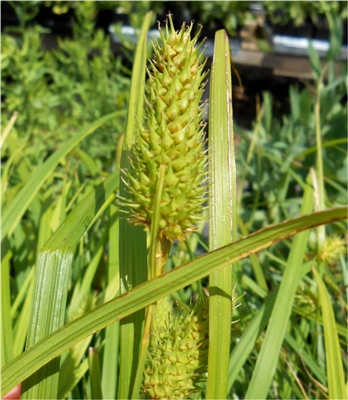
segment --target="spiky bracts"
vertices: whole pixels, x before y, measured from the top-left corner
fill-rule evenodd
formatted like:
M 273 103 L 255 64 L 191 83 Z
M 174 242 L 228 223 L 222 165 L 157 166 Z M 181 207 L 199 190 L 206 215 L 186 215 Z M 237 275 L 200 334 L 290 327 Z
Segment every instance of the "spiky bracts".
M 177 33 L 174 28 L 170 15 L 164 31 L 160 29 L 161 43 L 154 43 L 154 56 L 148 76 L 146 101 L 147 113 L 144 126 L 138 125 L 138 135 L 131 152 L 131 160 L 132 172 L 126 171 L 128 187 L 133 199 L 127 202 L 130 213 L 130 221 L 136 225 L 143 225 L 149 231 L 154 211 L 154 202 L 158 180 L 158 172 L 161 165 L 165 165 L 165 174 L 163 191 L 160 204 L 159 237 L 171 241 L 175 239 L 184 240 L 184 234 L 194 230 L 202 209 L 205 189 L 202 184 L 205 177 L 206 154 L 204 147 L 201 98 L 203 91 L 203 80 L 206 75 L 203 71 L 204 63 L 203 56 L 196 45 L 197 37 L 190 38 L 192 27 L 183 25 Z
M 143 390 L 152 399 L 182 399 L 186 398 L 191 394 L 202 389 L 202 386 L 206 379 L 206 374 L 208 350 L 208 316 L 209 312 L 208 307 L 208 299 L 201 295 L 193 309 L 185 313 L 171 313 L 160 327 L 159 324 L 152 333 L 151 342 L 145 369 L 145 374 Z

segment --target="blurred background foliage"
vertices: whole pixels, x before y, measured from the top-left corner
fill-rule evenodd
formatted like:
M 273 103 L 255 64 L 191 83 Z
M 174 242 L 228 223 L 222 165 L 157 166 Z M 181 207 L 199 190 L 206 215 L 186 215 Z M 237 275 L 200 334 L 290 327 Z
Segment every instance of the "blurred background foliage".
M 16 110 L 18 117 L 2 148 L 2 184 L 3 204 L 11 201 L 33 171 L 65 142 L 84 126 L 118 109 L 121 114 L 101 127 L 65 158 L 43 186 L 9 241 L 14 255 L 11 261 L 11 298 L 14 302 L 25 281 L 30 281 L 38 250 L 80 200 L 107 175 L 116 169 L 117 148 L 125 127 L 132 62 L 132 44 L 126 43 L 115 51 L 105 25 L 130 23 L 136 29 L 140 27 L 144 14 L 150 9 L 155 12 L 154 23 L 165 20 L 169 2 L 47 1 L 2 1 L 14 10 L 16 21 L 5 27 L 1 37 L 2 109 L 2 131 Z M 309 49 L 313 79 L 305 81 L 293 81 L 286 94 L 272 95 L 268 90 L 261 94 L 251 92 L 256 99 L 255 119 L 246 118 L 243 124 L 234 123 L 241 223 L 240 231 L 244 235 L 257 229 L 298 215 L 302 201 L 304 180 L 311 167 L 316 165 L 317 150 L 315 106 L 319 100 L 326 201 L 328 207 L 347 204 L 347 78 L 345 65 L 335 66 L 343 36 L 342 23 L 348 16 L 345 2 L 283 2 L 265 1 L 264 6 L 271 23 L 300 25 L 308 21 L 331 28 L 332 49 L 327 58 L 325 79 L 321 79 L 322 65 L 315 50 Z M 176 1 L 169 4 L 176 25 L 193 20 L 203 25 L 202 37 L 224 27 L 231 36 L 237 34 L 244 21 L 255 18 L 247 1 L 229 2 Z M 104 214 L 81 241 L 74 263 L 71 288 L 78 286 L 97 249 L 101 248 L 97 259 L 86 309 L 92 306 L 103 285 L 108 250 L 104 231 L 111 218 Z M 328 240 L 323 255 L 306 254 L 308 263 L 317 257 L 325 257 L 339 324 L 345 324 L 343 295 L 346 291 L 348 280 L 344 267 L 344 244 L 332 234 L 345 235 L 345 225 L 327 226 Z M 242 321 L 235 325 L 234 341 L 239 337 L 252 312 L 260 308 L 264 301 L 253 292 L 251 278 L 253 274 L 252 262 L 248 258 L 234 268 L 238 293 L 248 292 L 243 299 L 243 306 L 234 311 L 234 319 Z M 288 240 L 258 255 L 270 289 L 278 286 L 290 247 Z M 203 222 L 198 230 L 204 234 L 192 235 L 189 242 L 175 246 L 169 265 L 176 266 L 207 250 L 206 232 Z M 316 312 L 316 299 L 311 285 L 301 282 L 296 303 L 310 313 Z M 250 358 L 243 374 L 234 385 L 234 393 L 244 394 L 255 363 Z M 202 287 L 198 282 L 174 295 L 178 303 L 187 303 Z M 37 237 L 44 218 L 49 222 L 45 237 Z M 332 259 L 332 243 L 341 251 Z M 316 235 L 310 234 L 311 246 L 316 248 Z M 238 117 L 237 99 L 233 99 L 236 121 Z M 280 113 L 276 106 L 286 103 L 285 112 Z M 281 389 L 287 383 L 280 377 L 278 381 Z M 17 347 L 20 353 L 24 343 L 24 336 Z M 297 325 L 299 315 L 294 313 L 291 317 Z M 52 15 L 58 16 L 57 25 L 52 24 Z M 116 18 L 108 17 L 112 9 Z M 303 379 L 311 384 L 303 371 Z M 17 308 L 23 309 L 18 299 Z
M 67 139 L 84 124 L 116 110 L 126 109 L 129 89 L 129 74 L 121 73 L 122 67 L 120 58 L 115 57 L 110 47 L 109 39 L 102 30 L 94 30 L 94 21 L 90 19 L 90 12 L 95 8 L 93 3 L 80 3 L 76 21 L 73 25 L 73 33 L 71 38 L 58 38 L 57 47 L 47 51 L 43 45 L 42 38 L 47 30 L 38 25 L 30 26 L 17 35 L 2 34 L 2 102 L 3 121 L 8 120 L 15 110 L 20 112 L 12 134 L 18 134 L 20 140 L 27 140 L 37 148 L 33 155 L 37 160 L 50 154 L 58 143 Z M 89 155 L 102 163 L 107 170 L 108 160 L 114 159 L 114 149 L 118 138 L 122 131 L 124 120 L 104 125 L 98 132 L 98 140 L 90 138 L 85 141 L 85 149 L 89 148 Z M 30 3 L 23 2 L 28 9 L 40 7 L 39 2 Z M 25 11 L 23 19 L 27 19 L 30 11 Z M 19 5 L 16 1 L 15 6 L 17 10 Z
M 142 19 L 146 12 L 152 10 L 162 20 L 169 11 L 174 14 L 174 17 L 188 22 L 193 19 L 198 23 L 203 25 L 205 30 L 216 30 L 224 27 L 230 35 L 236 35 L 238 30 L 246 19 L 254 19 L 253 15 L 250 11 L 250 1 L 192 1 L 188 2 L 176 1 L 107 1 L 83 2 L 75 1 L 8 1 L 15 11 L 21 28 L 25 27 L 26 23 L 32 21 L 45 7 L 57 15 L 69 14 L 78 19 L 88 8 L 90 20 L 96 20 L 101 12 L 108 10 L 127 16 L 130 23 L 133 27 L 140 27 Z M 276 1 L 267 1 L 261 2 L 265 8 L 268 19 L 274 23 L 283 24 L 290 22 L 297 26 L 303 25 L 309 19 L 320 26 L 325 20 L 324 15 L 328 9 L 334 12 L 342 19 L 347 18 L 347 8 L 344 2 L 338 1 Z M 85 2 L 89 5 L 80 5 Z

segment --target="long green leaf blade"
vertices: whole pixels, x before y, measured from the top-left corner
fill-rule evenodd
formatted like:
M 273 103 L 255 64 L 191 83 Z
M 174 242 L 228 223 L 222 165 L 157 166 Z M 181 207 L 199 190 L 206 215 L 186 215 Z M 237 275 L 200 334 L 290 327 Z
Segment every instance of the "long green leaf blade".
M 267 394 L 275 372 L 280 352 L 281 346 L 285 336 L 297 288 L 301 275 L 301 269 L 307 244 L 309 231 L 305 231 L 296 236 L 292 244 L 286 267 L 273 310 L 262 347 L 256 363 L 252 378 L 245 399 L 267 398 Z M 308 181 L 304 196 L 301 214 L 305 214 L 311 212 L 313 208 L 313 188 Z
M 27 349 L 63 325 L 65 313 L 67 292 L 70 279 L 70 270 L 75 249 L 79 241 L 88 228 L 94 216 L 118 186 L 119 172 L 111 175 L 80 203 L 69 215 L 61 226 L 51 237 L 41 250 L 38 257 L 35 285 L 27 341 Z M 58 389 L 59 369 L 59 357 L 49 363 L 24 382 L 23 387 L 24 398 L 56 398 Z
M 319 295 L 323 318 L 324 334 L 326 358 L 328 381 L 328 397 L 331 399 L 343 399 L 347 398 L 346 394 L 344 378 L 344 373 L 337 330 L 336 323 L 330 297 L 325 285 L 317 271 L 313 269 L 314 276 L 317 282 Z
M 124 113 L 123 109 L 100 118 L 88 126 L 81 129 L 81 131 L 61 146 L 61 148 L 54 153 L 32 174 L 24 186 L 16 196 L 13 201 L 8 204 L 3 211 L 2 216 L 2 236 L 11 235 L 23 215 L 45 181 L 51 174 L 54 169 L 63 158 L 86 137 L 92 133 L 98 128 L 110 120 Z
M 1 329 L 1 363 L 2 365 L 10 361 L 13 357 L 13 334 L 12 330 L 11 307 L 10 278 L 10 262 L 11 254 L 9 250 L 6 255 L 2 261 L 1 266 Z
M 269 294 L 264 303 L 248 326 L 244 331 L 242 336 L 235 347 L 233 349 L 230 357 L 228 389 L 229 393 L 240 371 L 254 348 L 255 342 L 267 324 L 271 314 L 275 301 L 276 293 Z
M 2 370 L 2 395 L 6 394 L 9 390 L 32 374 L 41 367 L 84 338 L 120 319 L 125 317 L 194 282 L 208 275 L 216 269 L 225 267 L 241 259 L 266 248 L 303 230 L 312 228 L 322 224 L 328 223 L 347 218 L 347 210 L 345 206 L 331 209 L 296 218 L 261 230 L 222 248 L 211 252 L 146 283 L 142 284 L 117 298 L 108 302 L 66 325 L 36 344 L 4 366 Z
M 102 391 L 101 386 L 100 363 L 99 357 L 99 353 L 97 349 L 90 347 L 89 349 L 89 353 L 88 357 L 89 361 L 89 372 L 90 378 L 91 394 L 91 398 L 100 400 L 103 399 Z
M 118 371 L 119 347 L 119 323 L 115 323 L 107 327 L 105 331 L 105 344 L 103 348 L 102 380 L 101 382 L 103 395 L 105 399 L 111 399 L 116 398 L 116 394 Z M 107 282 L 111 283 L 113 278 L 116 276 L 119 283 L 119 251 L 118 247 L 119 239 L 119 223 L 118 210 L 116 205 L 112 204 L 109 209 L 110 215 L 109 240 L 109 252 L 107 278 Z M 112 298 L 105 296 L 106 302 Z M 119 295 L 119 290 L 117 290 L 117 295 Z
M 209 139 L 209 180 L 210 184 L 209 225 L 209 250 L 211 251 L 230 243 L 237 238 L 236 201 L 236 177 L 232 109 L 231 65 L 229 43 L 225 30 L 219 30 L 215 36 L 214 56 L 210 80 Z M 230 345 L 232 310 L 232 264 L 225 268 L 212 273 L 209 278 L 209 345 L 208 368 L 207 397 L 217 399 L 226 398 L 227 394 L 228 372 Z

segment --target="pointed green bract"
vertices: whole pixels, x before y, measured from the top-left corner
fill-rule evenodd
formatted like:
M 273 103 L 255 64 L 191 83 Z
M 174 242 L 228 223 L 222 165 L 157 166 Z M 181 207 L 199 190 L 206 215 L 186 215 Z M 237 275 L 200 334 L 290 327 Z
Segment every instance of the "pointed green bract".
M 133 197 L 132 201 L 125 200 L 130 210 L 130 221 L 136 225 L 144 225 L 146 230 L 150 229 L 153 213 L 153 207 L 160 165 L 166 165 L 164 185 L 160 208 L 159 236 L 170 241 L 176 239 L 183 240 L 185 233 L 195 230 L 195 224 L 202 208 L 204 189 L 202 185 L 205 175 L 206 157 L 204 147 L 201 99 L 203 91 L 203 81 L 206 75 L 203 71 L 204 65 L 203 56 L 196 45 L 198 36 L 190 38 L 192 26 L 184 26 L 176 33 L 170 16 L 164 31 L 160 29 L 161 43 L 154 43 L 154 56 L 148 78 L 146 99 L 147 111 L 145 126 L 138 124 L 138 134 L 131 153 L 132 175 L 126 170 L 126 178 L 129 190 Z

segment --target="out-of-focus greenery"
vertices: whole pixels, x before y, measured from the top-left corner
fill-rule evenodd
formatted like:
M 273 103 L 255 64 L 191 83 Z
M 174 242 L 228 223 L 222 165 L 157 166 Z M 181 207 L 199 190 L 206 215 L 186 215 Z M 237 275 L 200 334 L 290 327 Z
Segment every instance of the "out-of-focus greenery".
M 57 47 L 47 51 L 42 43 L 44 30 L 39 26 L 28 27 L 23 33 L 15 36 L 6 33 L 2 34 L 2 93 L 4 100 L 2 104 L 2 121 L 5 126 L 14 111 L 20 113 L 11 134 L 18 136 L 19 144 L 27 139 L 27 146 L 33 146 L 32 157 L 38 161 L 52 152 L 57 144 L 67 139 L 85 124 L 89 123 L 104 115 L 117 110 L 126 110 L 129 86 L 129 79 L 124 73 L 121 60 L 115 57 L 110 47 L 110 39 L 100 30 L 94 31 L 94 20 L 89 18 L 96 5 L 90 2 L 80 2 L 76 10 L 77 20 L 73 27 L 73 37 L 68 39 L 58 38 Z M 114 159 L 114 150 L 124 126 L 124 120 L 120 119 L 104 125 L 94 136 L 85 140 L 82 148 L 88 148 L 89 155 L 105 170 L 107 163 Z
M 192 18 L 197 23 L 203 25 L 205 30 L 215 30 L 223 27 L 232 36 L 237 34 L 238 27 L 242 26 L 245 20 L 256 18 L 250 10 L 250 1 L 194 1 L 186 2 L 170 1 L 93 1 L 88 3 L 93 10 L 89 15 L 91 20 L 95 19 L 101 10 L 113 10 L 118 14 L 123 14 L 128 16 L 130 24 L 134 27 L 139 28 L 146 13 L 151 10 L 158 16 L 165 17 L 166 13 L 170 12 L 174 14 L 174 18 L 182 18 L 189 22 Z M 347 19 L 347 9 L 345 2 L 337 1 L 263 1 L 262 5 L 268 18 L 275 24 L 284 24 L 292 21 L 295 26 L 301 26 L 310 18 L 315 24 L 319 24 L 325 20 L 324 16 L 329 9 L 343 19 Z M 37 15 L 41 7 L 49 7 L 54 14 L 61 15 L 71 10 L 75 11 L 78 17 L 81 8 L 80 1 L 73 1 L 9 1 L 16 13 L 22 27 L 30 20 Z
M 263 96 L 263 106 L 260 112 L 259 121 L 254 123 L 254 129 L 250 131 L 242 130 L 236 126 L 237 131 L 242 138 L 238 146 L 239 155 L 237 159 L 239 163 L 238 170 L 242 176 L 244 171 L 247 184 L 243 196 L 243 213 L 254 229 L 274 223 L 289 217 L 298 211 L 300 203 L 295 199 L 299 199 L 303 189 L 302 185 L 311 166 L 316 164 L 315 128 L 316 124 L 314 111 L 315 100 L 308 87 L 301 90 L 294 86 L 290 90 L 290 102 L 291 110 L 289 115 L 285 115 L 280 119 L 273 116 L 273 99 L 270 93 L 265 92 Z M 331 205 L 344 204 L 346 200 L 347 162 L 346 144 L 347 128 L 347 108 L 344 98 L 346 91 L 346 86 L 341 76 L 335 76 L 332 71 L 329 83 L 323 87 L 320 94 L 321 102 L 321 120 L 322 140 L 326 144 L 323 150 L 324 171 L 326 179 L 327 203 Z M 253 153 L 248 154 L 252 142 Z
M 292 22 L 297 26 L 303 25 L 307 18 L 310 17 L 315 24 L 319 24 L 319 16 L 322 16 L 329 11 L 333 12 L 342 19 L 347 19 L 347 8 L 345 2 L 337 1 L 275 1 L 269 1 L 265 0 L 264 5 L 272 22 L 276 24 L 278 23 L 283 24 L 288 22 Z

